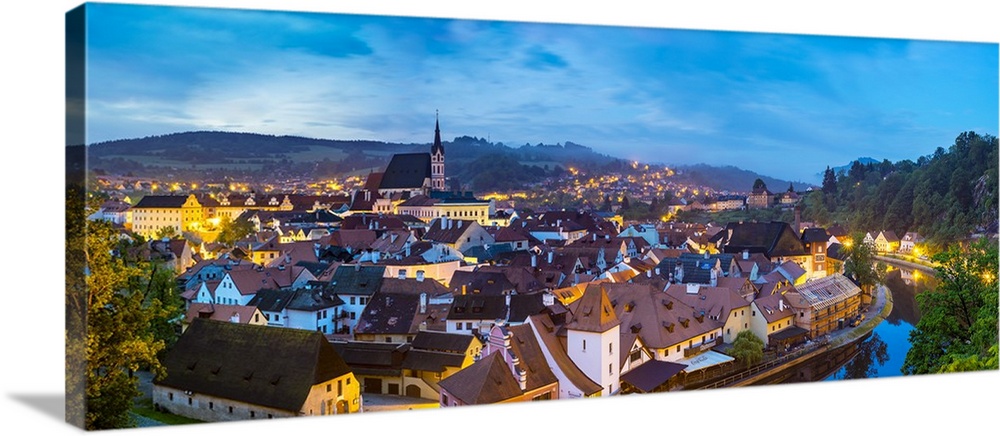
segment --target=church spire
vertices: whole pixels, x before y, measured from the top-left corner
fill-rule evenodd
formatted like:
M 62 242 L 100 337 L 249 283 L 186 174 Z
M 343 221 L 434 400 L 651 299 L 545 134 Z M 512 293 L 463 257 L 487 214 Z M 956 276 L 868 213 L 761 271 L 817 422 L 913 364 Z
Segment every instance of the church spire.
M 445 191 L 445 185 L 444 150 L 440 137 L 439 116 L 436 110 L 435 129 L 435 134 L 434 143 L 431 149 L 431 189 L 435 191 Z
M 435 131 L 434 143 L 431 150 L 431 154 L 437 154 L 440 150 L 440 154 L 443 155 L 444 151 L 440 136 L 439 120 L 439 116 L 436 110 Z

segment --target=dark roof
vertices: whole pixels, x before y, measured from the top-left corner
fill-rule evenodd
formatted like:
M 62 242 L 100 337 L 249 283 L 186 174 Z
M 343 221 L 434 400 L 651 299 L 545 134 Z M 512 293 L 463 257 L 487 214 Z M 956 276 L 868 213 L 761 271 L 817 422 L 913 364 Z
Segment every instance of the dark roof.
M 240 324 L 194 319 L 188 329 L 178 340 L 163 361 L 167 375 L 158 385 L 294 412 L 301 410 L 312 386 L 323 383 L 351 372 L 350 368 L 320 332 L 305 330 Z
M 439 152 L 444 156 L 444 148 L 442 144 L 440 134 L 439 122 L 440 121 L 436 120 L 435 125 L 435 131 L 434 142 L 431 149 L 432 154 Z
M 522 392 L 508 365 L 503 359 L 501 353 L 497 352 L 489 355 L 469 366 L 444 379 L 439 383 L 440 387 L 464 403 L 469 405 L 497 403 L 521 396 Z
M 472 335 L 425 331 L 421 331 L 416 336 L 412 342 L 412 348 L 430 351 L 437 351 L 459 353 L 465 353 L 475 338 Z
M 402 364 L 403 368 L 407 369 L 437 372 L 444 372 L 447 367 L 460 368 L 465 360 L 464 354 L 460 354 L 445 352 L 423 350 L 411 349 L 407 354 L 405 359 Z
M 467 294 L 500 295 L 510 292 L 515 289 L 515 285 L 511 282 L 503 272 L 495 271 L 463 271 L 459 270 L 454 272 L 449 282 L 449 286 L 451 291 L 456 294 L 466 293 Z
M 287 304 L 287 309 L 312 312 L 319 310 L 331 308 L 345 304 L 343 300 L 336 295 L 317 289 L 299 289 L 295 294 L 291 301 Z
M 330 283 L 326 289 L 334 294 L 363 295 L 372 295 L 379 289 L 382 284 L 385 266 L 342 265 L 335 271 Z
M 802 242 L 788 223 L 774 221 L 766 223 L 747 222 L 741 223 L 729 223 L 724 230 L 718 233 L 716 237 L 721 237 L 725 246 L 724 253 L 738 253 L 744 250 L 763 253 L 771 258 L 782 256 L 796 256 L 808 254 Z
M 409 345 L 358 341 L 332 342 L 332 345 L 356 375 L 372 375 L 397 376 L 401 375 L 402 363 L 409 349 Z
M 145 195 L 133 208 L 181 208 L 188 198 L 188 196 L 167 196 Z
M 412 153 L 408 154 L 394 154 L 382 177 L 379 189 L 419 188 L 423 186 L 426 179 L 431 177 L 431 157 L 429 153 Z
M 827 249 L 827 257 L 842 261 L 846 260 L 846 256 L 842 253 L 843 245 L 838 243 L 835 243 L 830 245 Z
M 449 320 L 494 320 L 507 318 L 507 308 L 505 296 L 501 295 L 456 295 L 446 318 Z
M 821 228 L 808 228 L 802 231 L 802 240 L 807 243 L 820 242 L 826 242 L 830 239 L 830 235 L 825 229 Z
M 621 381 L 629 384 L 643 392 L 650 392 L 665 383 L 671 378 L 685 369 L 687 365 L 671 362 L 656 360 L 650 360 L 620 376 Z
M 530 316 L 542 313 L 546 307 L 543 302 L 543 293 L 537 293 L 535 294 L 518 294 L 510 296 L 509 312 L 507 321 L 517 323 L 524 322 Z
M 449 244 L 456 243 L 472 227 L 479 224 L 472 220 L 464 220 L 445 218 L 443 217 L 432 220 L 428 226 L 428 230 L 423 237 L 424 240 L 434 241 Z M 442 229 L 442 222 L 447 227 Z
M 777 341 L 785 340 L 807 335 L 809 331 L 801 327 L 796 326 L 792 326 L 777 332 L 769 334 L 769 339 L 779 340 Z
M 290 303 L 297 292 L 289 290 L 281 290 L 265 289 L 257 292 L 255 296 L 246 304 L 249 306 L 254 306 L 262 311 L 273 312 L 280 312 Z
M 355 331 L 359 334 L 409 334 L 417 332 L 419 323 L 414 321 L 418 316 L 420 296 L 415 294 L 389 293 L 380 291 L 373 295 L 359 317 Z

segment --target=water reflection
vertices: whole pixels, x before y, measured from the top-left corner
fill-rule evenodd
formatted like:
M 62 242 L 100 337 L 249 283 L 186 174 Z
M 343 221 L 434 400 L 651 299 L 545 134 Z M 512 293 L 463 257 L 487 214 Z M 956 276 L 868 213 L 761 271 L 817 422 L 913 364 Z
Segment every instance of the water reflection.
M 881 323 L 866 337 L 855 343 L 832 350 L 765 379 L 755 384 L 770 384 L 804 382 L 827 380 L 864 379 L 897 376 L 902 374 L 901 367 L 910 348 L 909 335 L 920 318 L 918 307 L 916 301 L 915 295 L 934 288 L 937 284 L 936 278 L 929 273 L 918 270 L 904 269 L 889 264 L 887 274 L 884 282 L 893 299 L 893 309 L 886 319 Z

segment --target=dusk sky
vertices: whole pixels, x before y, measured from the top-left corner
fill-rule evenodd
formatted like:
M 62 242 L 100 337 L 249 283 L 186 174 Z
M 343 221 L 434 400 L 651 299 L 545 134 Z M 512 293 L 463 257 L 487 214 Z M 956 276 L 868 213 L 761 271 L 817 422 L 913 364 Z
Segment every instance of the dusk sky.
M 653 163 L 734 165 L 779 178 L 813 182 L 826 165 L 842 165 L 862 155 L 895 161 L 931 154 L 938 145 L 947 148 L 961 131 L 998 134 L 998 45 L 994 43 L 945 42 L 503 22 L 92 4 L 88 6 L 87 143 L 195 130 L 219 130 L 334 139 L 360 139 L 422 143 L 432 141 L 435 112 L 439 110 L 443 139 L 472 135 L 511 145 L 575 142 L 613 156 Z

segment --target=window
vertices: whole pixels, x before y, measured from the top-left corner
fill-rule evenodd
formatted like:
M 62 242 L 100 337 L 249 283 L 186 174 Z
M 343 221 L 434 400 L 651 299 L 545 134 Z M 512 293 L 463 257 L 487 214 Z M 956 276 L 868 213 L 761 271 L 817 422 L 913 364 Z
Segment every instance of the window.
M 349 377 L 346 381 L 346 385 L 350 385 L 351 384 L 351 380 Z
M 188 399 L 188 405 L 193 405 L 193 400 L 190 396 Z
M 253 418 L 255 417 L 255 413 L 254 411 L 250 411 L 250 417 Z
M 391 337 L 386 337 L 385 340 L 386 343 L 391 343 L 392 341 L 391 342 Z
M 754 311 L 752 311 L 752 316 L 754 317 L 756 316 L 756 312 Z
M 168 400 L 173 401 L 173 393 L 168 393 Z
M 632 351 L 630 355 L 630 360 L 633 362 L 637 362 L 641 360 L 641 350 L 636 350 Z
M 609 370 L 608 374 L 610 375 L 613 374 L 613 364 L 609 364 L 608 368 Z
M 233 408 L 234 407 L 230 406 L 228 408 L 228 413 L 232 414 L 233 412 Z
M 463 324 L 461 322 L 457 322 L 456 325 L 456 330 L 463 330 Z
M 609 355 L 612 355 L 613 353 L 613 343 L 609 343 L 608 345 Z
M 343 384 L 342 380 L 338 380 L 337 383 L 337 394 L 338 396 L 342 396 L 343 394 Z
M 350 318 L 351 320 L 355 320 L 356 318 L 356 314 L 354 312 L 350 312 Z
M 280 321 L 280 315 L 276 314 L 275 315 L 275 321 Z
M 209 408 L 210 410 L 214 410 L 214 402 L 209 402 Z
M 472 329 L 472 322 L 467 322 L 466 325 L 466 329 L 471 331 Z
M 680 352 L 681 351 L 681 347 L 679 344 L 676 348 L 676 352 Z
M 352 297 L 354 296 L 350 297 L 350 304 L 352 304 L 352 305 L 356 304 L 356 297 Z
M 584 340 L 586 339 L 582 340 L 582 350 L 585 351 L 586 351 L 586 340 Z

